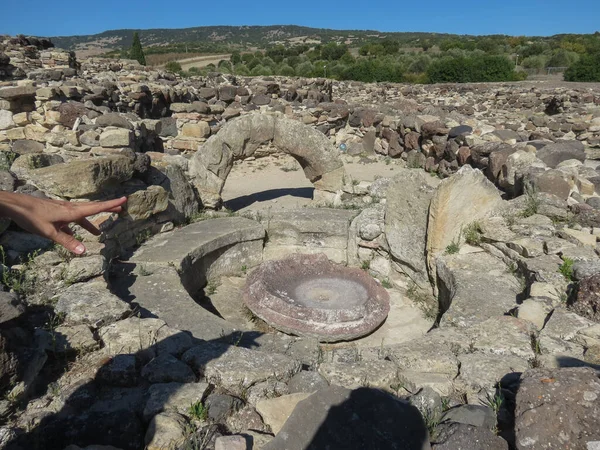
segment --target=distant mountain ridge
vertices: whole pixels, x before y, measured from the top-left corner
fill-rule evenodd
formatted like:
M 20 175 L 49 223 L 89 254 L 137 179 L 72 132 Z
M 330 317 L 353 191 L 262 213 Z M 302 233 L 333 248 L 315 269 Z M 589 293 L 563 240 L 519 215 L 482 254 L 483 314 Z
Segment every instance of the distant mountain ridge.
M 111 30 L 92 35 L 64 36 L 51 37 L 52 42 L 58 47 L 72 50 L 103 49 L 107 51 L 130 47 L 133 34 L 136 30 L 140 35 L 141 41 L 144 46 L 155 46 L 179 44 L 202 41 L 222 44 L 234 47 L 252 47 L 263 48 L 280 43 L 284 44 L 303 43 L 326 43 L 331 41 L 353 45 L 357 45 L 369 40 L 387 37 L 406 42 L 435 37 L 454 36 L 449 34 L 439 33 L 413 32 L 383 32 L 372 30 L 338 30 L 314 28 L 292 25 L 275 25 L 271 26 L 210 26 L 176 29 L 129 29 Z

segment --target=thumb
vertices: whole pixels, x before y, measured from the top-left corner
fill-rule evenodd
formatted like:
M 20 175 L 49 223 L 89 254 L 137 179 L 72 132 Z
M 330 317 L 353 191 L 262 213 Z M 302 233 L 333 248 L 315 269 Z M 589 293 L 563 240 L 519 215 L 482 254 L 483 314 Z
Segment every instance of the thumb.
M 86 249 L 84 245 L 72 236 L 68 234 L 61 230 L 55 238 L 55 242 L 61 245 L 68 250 L 76 255 L 80 255 L 84 253 Z

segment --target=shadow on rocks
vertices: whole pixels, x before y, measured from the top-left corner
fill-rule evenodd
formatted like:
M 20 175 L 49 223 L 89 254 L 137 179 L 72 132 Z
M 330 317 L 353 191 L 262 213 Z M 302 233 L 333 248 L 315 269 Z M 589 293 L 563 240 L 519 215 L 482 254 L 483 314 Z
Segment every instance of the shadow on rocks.
M 330 386 L 320 390 L 298 404 L 278 434 L 263 450 L 322 450 L 326 449 L 347 450 L 427 450 L 431 448 L 427 429 L 418 409 L 406 402 L 401 401 L 385 392 L 371 388 L 362 388 L 351 390 L 337 386 Z
M 212 388 L 204 378 L 204 370 L 209 362 L 220 357 L 239 337 L 231 335 L 212 341 L 195 340 L 189 333 L 179 331 L 135 353 L 99 356 L 89 361 L 84 359 L 79 369 L 72 368 L 69 373 L 74 379 L 60 391 L 52 401 L 57 403 L 54 413 L 47 400 L 39 415 L 29 413 L 27 426 L 17 430 L 4 441 L 3 450 L 62 450 L 71 445 L 83 447 L 94 445 L 112 446 L 124 450 L 140 450 L 146 447 L 146 442 L 153 438 L 147 430 L 154 430 L 151 421 L 156 414 L 171 411 L 182 418 L 181 414 L 186 415 L 190 404 L 205 400 Z M 187 366 L 182 360 L 184 353 L 191 349 L 196 352 L 194 363 Z M 259 332 L 244 334 L 246 347 L 252 347 L 250 340 L 258 338 Z M 204 436 L 218 431 L 217 425 L 208 425 L 202 432 Z M 38 387 L 39 392 L 48 392 L 53 388 L 47 385 Z

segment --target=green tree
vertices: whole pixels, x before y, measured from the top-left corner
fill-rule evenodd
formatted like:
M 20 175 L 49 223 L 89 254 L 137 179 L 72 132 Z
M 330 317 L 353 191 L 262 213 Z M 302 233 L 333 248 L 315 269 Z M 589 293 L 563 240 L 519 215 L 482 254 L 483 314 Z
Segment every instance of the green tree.
M 133 42 L 130 51 L 130 58 L 138 61 L 142 65 L 146 65 L 145 55 L 144 54 L 138 33 L 139 32 L 134 32 L 133 38 Z
M 237 51 L 233 51 L 231 55 L 230 60 L 234 65 L 239 64 L 242 62 L 241 54 L 240 52 L 236 50 Z
M 583 55 L 577 62 L 572 65 L 565 71 L 564 78 L 567 81 L 594 82 L 600 82 L 600 52 L 593 55 Z
M 513 81 L 519 78 L 514 71 L 514 64 L 504 56 L 487 56 L 482 56 L 447 58 L 440 59 L 431 63 L 427 70 L 427 78 L 430 83 L 434 83 L 457 82 L 461 83 L 468 82 L 486 82 Z

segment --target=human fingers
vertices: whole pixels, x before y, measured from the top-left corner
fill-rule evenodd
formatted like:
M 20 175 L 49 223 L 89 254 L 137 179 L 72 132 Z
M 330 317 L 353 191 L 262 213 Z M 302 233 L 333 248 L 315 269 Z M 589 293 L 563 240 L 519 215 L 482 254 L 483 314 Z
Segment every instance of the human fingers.
M 84 218 L 75 222 L 89 232 L 97 236 L 101 234 L 101 233 L 97 227 L 93 225 L 90 221 Z
M 67 234 L 62 228 L 54 238 L 54 241 L 68 250 L 75 254 L 80 255 L 86 252 L 85 246 L 71 235 Z
M 62 231 L 66 233 L 71 236 L 74 236 L 74 233 L 68 225 L 62 225 L 64 226 L 60 227 L 60 231 Z
M 75 208 L 74 212 L 78 216 L 72 220 L 74 220 L 107 211 L 110 212 L 119 212 L 122 210 L 122 206 L 126 203 L 127 199 L 126 197 L 122 197 L 117 199 L 107 201 L 99 202 L 91 202 L 87 203 L 75 204 Z

